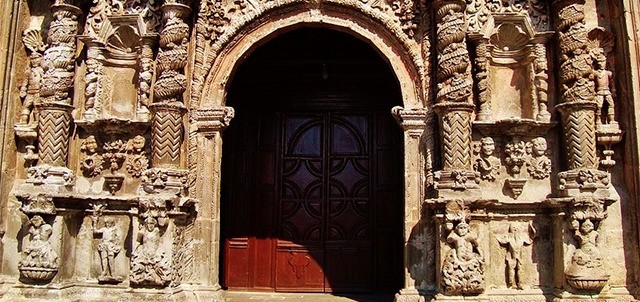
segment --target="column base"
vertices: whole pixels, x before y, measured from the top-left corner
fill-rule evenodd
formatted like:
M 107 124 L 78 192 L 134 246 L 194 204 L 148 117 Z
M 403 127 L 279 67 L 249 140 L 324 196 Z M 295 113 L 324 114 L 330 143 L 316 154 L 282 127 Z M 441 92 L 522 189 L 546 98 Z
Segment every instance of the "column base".
M 394 301 L 397 302 L 424 302 L 426 301 L 425 296 L 421 294 L 418 290 L 414 289 L 401 289 L 395 296 Z

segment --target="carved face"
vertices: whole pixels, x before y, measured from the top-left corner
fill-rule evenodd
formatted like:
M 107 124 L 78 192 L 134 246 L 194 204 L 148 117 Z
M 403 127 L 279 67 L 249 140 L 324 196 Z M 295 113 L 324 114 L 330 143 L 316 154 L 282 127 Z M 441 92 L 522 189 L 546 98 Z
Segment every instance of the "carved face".
M 42 217 L 38 215 L 37 215 L 32 218 L 31 218 L 30 222 L 34 227 L 38 228 L 44 224 L 44 221 Z
M 133 138 L 133 147 L 136 151 L 140 151 L 144 149 L 146 139 L 142 136 L 139 135 Z
M 495 150 L 495 144 L 492 138 L 490 137 L 486 137 L 481 140 L 481 150 L 483 155 L 487 156 L 492 155 Z
M 113 218 L 108 217 L 106 218 L 105 219 L 105 226 L 110 228 L 114 226 L 115 224 L 115 222 Z
M 148 232 L 149 230 L 150 232 L 154 230 L 157 224 L 156 220 L 155 219 L 150 217 L 145 220 L 145 226 Z
M 456 233 L 460 236 L 464 236 L 468 234 L 469 232 L 469 225 L 465 222 L 460 222 L 456 227 Z
M 533 145 L 532 150 L 535 156 L 543 156 L 546 151 L 547 147 L 547 143 L 545 139 L 541 137 L 539 137 L 533 140 Z
M 92 154 L 97 152 L 98 145 L 96 140 L 94 136 L 92 135 L 88 137 L 87 138 L 84 143 L 83 146 L 87 153 Z
M 586 233 L 588 233 L 594 230 L 594 226 L 590 219 L 586 219 L 582 224 L 580 228 L 581 232 Z

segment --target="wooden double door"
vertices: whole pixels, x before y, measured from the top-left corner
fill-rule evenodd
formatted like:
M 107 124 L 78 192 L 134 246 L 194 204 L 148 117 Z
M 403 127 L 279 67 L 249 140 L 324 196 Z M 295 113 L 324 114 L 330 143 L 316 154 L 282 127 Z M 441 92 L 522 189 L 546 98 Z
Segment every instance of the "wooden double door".
M 237 289 L 315 292 L 365 292 L 397 290 L 402 275 L 402 194 L 400 141 L 388 111 L 330 110 L 323 109 L 305 111 L 246 112 L 234 119 L 235 126 L 225 133 L 224 172 L 227 179 L 223 188 L 224 273 L 222 277 L 224 285 L 231 289 Z

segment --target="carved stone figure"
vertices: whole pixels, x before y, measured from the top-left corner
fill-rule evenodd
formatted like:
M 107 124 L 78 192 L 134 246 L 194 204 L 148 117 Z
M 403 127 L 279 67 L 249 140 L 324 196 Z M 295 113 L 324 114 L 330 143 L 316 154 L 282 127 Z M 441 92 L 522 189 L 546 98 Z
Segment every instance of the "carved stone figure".
M 449 294 L 474 294 L 482 292 L 484 287 L 483 265 L 484 259 L 482 254 L 478 247 L 477 238 L 475 234 L 470 233 L 469 226 L 465 221 L 460 221 L 452 230 L 447 237 L 446 241 L 452 248 L 446 256 L 443 271 L 443 280 L 445 284 L 445 292 Z
M 45 48 L 39 29 L 28 29 L 23 32 L 22 40 L 29 53 L 29 61 L 28 80 L 20 88 L 20 97 L 22 100 L 22 109 L 20 117 L 20 124 L 28 124 L 33 121 L 32 113 L 34 106 L 38 101 L 44 70 L 42 66 L 43 52 Z
M 549 177 L 552 169 L 552 164 L 550 158 L 546 155 L 547 147 L 547 143 L 544 137 L 538 137 L 533 139 L 530 143 L 531 149 L 531 156 L 527 163 L 527 170 L 531 176 L 536 179 L 543 179 Z
M 52 231 L 52 226 L 45 222 L 43 218 L 39 215 L 35 215 L 29 220 L 28 224 L 30 225 L 29 232 L 30 239 L 27 243 L 22 252 L 22 260 L 18 263 L 18 267 L 23 277 L 36 281 L 48 281 L 54 277 L 58 270 L 58 255 L 49 241 Z
M 142 225 L 137 237 L 138 246 L 136 247 L 131 260 L 131 272 L 130 279 L 132 284 L 138 285 L 161 286 L 165 286 L 171 281 L 169 260 L 163 251 L 159 250 L 161 241 L 161 235 L 156 218 L 152 217 L 147 217 L 144 221 L 144 225 Z
M 93 215 L 92 217 L 93 233 L 102 236 L 97 248 L 101 259 L 102 270 L 98 280 L 102 282 L 120 282 L 122 278 L 117 278 L 114 274 L 115 267 L 114 264 L 114 260 L 121 249 L 121 234 L 116 226 L 114 218 L 105 216 L 102 228 L 98 226 L 99 215 Z
M 528 233 L 524 235 L 517 224 L 513 223 L 509 224 L 509 233 L 505 235 L 497 237 L 498 242 L 506 248 L 507 252 L 505 257 L 505 261 L 508 273 L 507 278 L 507 287 L 512 288 L 523 289 L 521 282 L 522 280 L 522 256 L 524 250 L 524 246 L 531 245 L 536 235 L 536 231 L 531 222 L 528 224 Z
M 485 137 L 480 140 L 481 145 L 479 150 L 480 158 L 476 159 L 474 166 L 475 171 L 479 172 L 481 179 L 486 180 L 493 181 L 499 173 L 500 164 L 500 160 L 498 157 L 494 156 L 495 146 L 494 140 L 490 137 Z
M 612 72 L 606 69 L 606 57 L 603 52 L 605 51 L 601 48 L 596 50 L 593 55 L 595 69 L 591 72 L 594 78 L 595 84 L 597 106 L 596 115 L 596 122 L 598 125 L 602 123 L 603 107 L 606 103 L 606 114 L 604 118 L 604 124 L 615 123 L 615 106 L 610 87 L 612 82 L 613 74 Z

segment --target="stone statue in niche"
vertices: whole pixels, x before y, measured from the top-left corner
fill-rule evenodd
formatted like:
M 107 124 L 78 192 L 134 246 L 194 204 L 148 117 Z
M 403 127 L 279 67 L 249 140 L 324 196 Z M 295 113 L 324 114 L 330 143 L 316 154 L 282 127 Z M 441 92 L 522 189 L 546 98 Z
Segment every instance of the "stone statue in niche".
M 480 140 L 480 144 L 477 148 L 476 153 L 479 153 L 480 158 L 476 159 L 474 166 L 474 170 L 480 173 L 481 179 L 485 180 L 494 181 L 499 173 L 500 164 L 500 160 L 498 157 L 494 156 L 495 146 L 494 140 L 490 137 L 485 137 Z
M 463 212 L 456 213 L 447 213 L 445 227 L 449 233 L 446 238 L 446 241 L 451 248 L 446 255 L 443 265 L 442 272 L 445 293 L 450 295 L 463 294 L 478 294 L 483 292 L 484 288 L 484 277 L 483 268 L 484 258 L 482 252 L 478 247 L 477 236 L 470 232 L 470 227 Z
M 102 236 L 97 248 L 101 259 L 102 270 L 98 279 L 100 282 L 111 283 L 117 283 L 122 281 L 122 278 L 114 277 L 114 272 L 115 268 L 114 263 L 115 258 L 121 250 L 121 236 L 113 217 L 105 217 L 103 220 L 103 226 L 98 228 L 99 218 L 101 216 L 100 211 L 94 211 L 94 215 L 91 216 L 93 228 L 93 234 Z
M 517 224 L 511 223 L 509 226 L 509 232 L 508 234 L 497 237 L 498 242 L 506 248 L 507 252 L 505 257 L 505 261 L 507 268 L 508 275 L 507 276 L 507 287 L 512 288 L 523 289 L 521 282 L 522 280 L 522 256 L 525 246 L 531 245 L 536 235 L 536 231 L 531 222 L 528 224 L 528 232 L 526 233 L 522 232 Z
M 159 250 L 161 241 L 161 234 L 157 219 L 153 217 L 147 217 L 137 236 L 138 245 L 133 254 L 131 262 L 131 272 L 130 279 L 131 283 L 137 285 L 160 286 L 166 286 L 170 281 L 170 269 L 169 260 L 165 253 Z
M 615 118 L 615 107 L 610 86 L 612 82 L 613 73 L 606 69 L 606 57 L 602 48 L 598 48 L 595 52 L 592 52 L 592 56 L 594 60 L 594 67 L 592 74 L 595 84 L 597 106 L 596 117 L 596 122 L 599 126 L 603 121 L 602 113 L 603 115 L 603 107 L 606 103 L 607 108 L 604 120 L 604 124 L 616 123 Z
M 532 154 L 527 163 L 527 170 L 531 176 L 535 179 L 543 179 L 549 177 L 552 169 L 552 164 L 550 158 L 546 154 L 548 146 L 545 138 L 541 137 L 536 138 L 532 139 L 529 145 L 532 150 L 528 153 Z
M 58 270 L 58 255 L 53 248 L 49 240 L 52 233 L 52 226 L 44 221 L 40 215 L 35 215 L 27 222 L 30 226 L 29 230 L 30 240 L 26 245 L 22 252 L 22 260 L 17 264 L 22 276 L 35 281 L 47 281 L 54 277 Z

